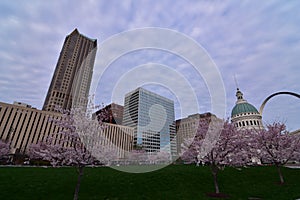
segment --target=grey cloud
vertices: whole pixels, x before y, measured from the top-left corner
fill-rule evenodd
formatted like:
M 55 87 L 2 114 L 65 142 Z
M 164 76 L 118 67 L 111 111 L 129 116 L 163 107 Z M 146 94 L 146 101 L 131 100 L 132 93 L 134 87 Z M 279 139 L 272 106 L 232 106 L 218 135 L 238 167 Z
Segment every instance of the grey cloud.
M 229 113 L 235 101 L 235 86 L 232 74 L 237 74 L 239 84 L 247 99 L 257 107 L 266 96 L 278 90 L 291 90 L 299 93 L 300 89 L 299 80 L 299 73 L 300 29 L 299 25 L 300 16 L 299 12 L 300 2 L 296 1 L 285 2 L 279 1 L 255 1 L 162 1 L 71 1 L 49 1 L 45 2 L 37 1 L 0 1 L 0 12 L 0 101 L 9 102 L 23 99 L 39 108 L 42 104 L 48 87 L 65 37 L 76 27 L 84 34 L 92 38 L 97 38 L 99 44 L 112 35 L 128 29 L 153 26 L 173 29 L 191 36 L 205 48 L 217 65 L 221 73 L 226 88 L 227 102 L 227 113 Z M 143 54 L 126 55 L 110 67 L 108 75 L 102 84 L 107 84 L 101 92 L 108 94 L 114 82 L 131 67 L 156 60 L 177 70 L 190 80 L 198 95 L 204 108 L 210 107 L 210 101 L 206 86 L 201 77 L 195 76 L 189 64 L 165 52 L 160 52 L 147 55 Z M 299 104 L 287 105 L 279 100 L 276 105 L 289 109 L 300 110 Z M 106 95 L 100 94 L 101 101 L 108 101 Z M 296 114 L 290 114 L 294 118 L 288 120 L 295 124 Z M 101 52 L 97 52 L 97 59 L 101 59 Z M 272 113 L 265 116 L 271 119 Z

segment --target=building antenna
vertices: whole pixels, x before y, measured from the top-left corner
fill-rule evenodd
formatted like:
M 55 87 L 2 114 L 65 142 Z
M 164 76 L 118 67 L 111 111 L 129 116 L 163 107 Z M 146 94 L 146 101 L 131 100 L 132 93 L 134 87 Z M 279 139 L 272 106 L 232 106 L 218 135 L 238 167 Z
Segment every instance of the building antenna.
M 239 89 L 238 82 L 237 81 L 236 74 L 234 74 L 234 79 L 236 86 L 237 89 Z

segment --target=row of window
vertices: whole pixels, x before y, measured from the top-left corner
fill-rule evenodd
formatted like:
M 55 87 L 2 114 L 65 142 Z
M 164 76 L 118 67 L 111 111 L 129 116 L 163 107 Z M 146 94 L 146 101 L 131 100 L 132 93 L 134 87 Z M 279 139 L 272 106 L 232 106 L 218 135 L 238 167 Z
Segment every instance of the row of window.
M 245 121 L 239 122 L 234 125 L 237 127 L 243 127 L 251 125 L 251 126 L 256 125 L 260 125 L 259 121 L 257 120 L 250 120 L 248 121 L 249 120 Z
M 250 113 L 245 113 L 237 114 L 236 116 L 250 115 L 251 114 L 252 115 L 257 114 L 252 112 Z

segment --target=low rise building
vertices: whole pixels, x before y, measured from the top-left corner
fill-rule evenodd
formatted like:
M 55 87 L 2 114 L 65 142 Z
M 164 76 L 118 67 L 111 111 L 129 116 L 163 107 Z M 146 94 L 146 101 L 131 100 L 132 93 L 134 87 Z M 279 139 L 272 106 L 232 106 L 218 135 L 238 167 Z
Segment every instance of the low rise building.
M 59 127 L 50 119 L 59 119 L 61 116 L 61 114 L 48 111 L 44 111 L 33 108 L 30 105 L 18 102 L 11 104 L 0 102 L 0 139 L 10 143 L 11 149 L 12 154 L 19 153 L 23 154 L 26 153 L 31 144 L 36 144 L 40 141 L 46 139 L 49 134 L 58 133 Z
M 184 143 L 185 139 L 192 138 L 196 135 L 198 129 L 200 124 L 199 124 L 201 119 L 206 119 L 210 120 L 212 116 L 213 117 L 215 118 L 217 117 L 213 114 L 209 113 L 198 114 L 197 112 L 197 114 L 189 115 L 188 117 L 176 120 L 176 133 L 177 149 L 178 155 L 181 155 L 182 151 L 181 149 L 182 149 L 181 145 Z
M 36 109 L 29 105 L 20 102 L 16 102 L 13 104 L 11 104 L 0 102 L 0 139 L 6 142 L 10 142 L 11 154 L 27 154 L 29 150 L 31 144 L 36 144 L 41 141 L 45 141 L 48 136 L 54 136 L 59 133 L 62 128 L 58 125 L 51 119 L 58 121 L 62 116 L 62 114 L 57 112 L 45 111 Z M 124 158 L 126 151 L 131 151 L 133 146 L 134 133 L 134 129 L 132 128 L 114 124 L 105 123 L 105 127 L 100 134 L 102 134 L 117 148 L 118 158 Z M 59 138 L 55 137 L 54 145 Z

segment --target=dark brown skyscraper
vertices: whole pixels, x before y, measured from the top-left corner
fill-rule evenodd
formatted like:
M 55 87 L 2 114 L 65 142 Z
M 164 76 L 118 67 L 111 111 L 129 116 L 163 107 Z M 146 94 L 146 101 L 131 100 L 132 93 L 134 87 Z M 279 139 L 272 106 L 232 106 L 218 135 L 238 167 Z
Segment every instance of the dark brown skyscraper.
M 53 77 L 43 106 L 43 110 L 51 111 L 55 111 L 55 106 L 59 106 L 64 109 L 71 109 L 72 106 L 86 106 L 92 77 L 94 63 L 96 54 L 97 44 L 97 39 L 91 39 L 79 33 L 76 28 L 71 34 L 66 37 L 62 50 L 59 57 Z

